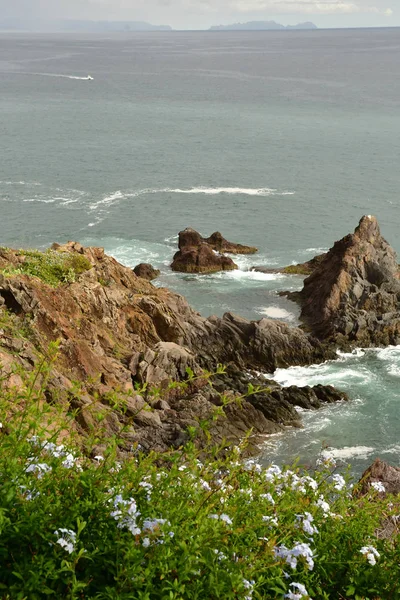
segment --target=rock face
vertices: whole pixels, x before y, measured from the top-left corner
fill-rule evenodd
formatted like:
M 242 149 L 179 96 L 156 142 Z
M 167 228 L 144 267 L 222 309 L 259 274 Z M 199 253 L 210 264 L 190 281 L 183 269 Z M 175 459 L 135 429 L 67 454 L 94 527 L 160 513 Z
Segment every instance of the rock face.
M 157 278 L 160 274 L 160 270 L 154 268 L 151 264 L 145 263 L 141 263 L 135 266 L 133 270 L 136 275 L 148 281 L 151 281 Z
M 237 265 L 229 257 L 216 253 L 210 245 L 205 242 L 198 232 L 192 229 L 188 228 L 179 233 L 179 250 L 174 256 L 171 268 L 175 271 L 187 273 L 212 273 L 220 271 L 237 269 Z
M 59 351 L 44 395 L 49 403 L 59 402 L 77 411 L 75 427 L 83 435 L 99 422 L 96 415 L 103 414 L 104 439 L 115 434 L 122 439 L 121 452 L 127 450 L 136 442 L 145 448 L 162 450 L 179 445 L 187 438 L 187 427 L 197 425 L 199 419 L 209 418 L 220 401 L 219 393 L 228 394 L 233 400 L 247 391 L 248 382 L 261 387 L 259 393 L 239 405 L 235 401 L 224 410 L 225 415 L 212 424 L 211 438 L 218 443 L 224 439 L 235 443 L 249 428 L 253 428 L 256 444 L 257 436 L 279 431 L 286 425 L 300 424 L 296 406 L 315 408 L 332 397 L 327 389 L 325 396 L 316 390 L 293 388 L 285 391 L 277 384 L 255 376 L 254 370 L 272 371 L 277 367 L 316 362 L 332 356 L 316 339 L 306 335 L 302 330 L 268 319 L 251 322 L 231 314 L 205 319 L 190 307 L 184 298 L 163 288 L 157 288 L 105 254 L 102 248 L 85 248 L 74 241 L 62 246 L 54 244 L 52 252 L 70 253 L 85 258 L 86 270 L 69 282 L 52 287 L 37 277 L 21 273 L 26 257 L 18 251 L 0 249 L 0 358 L 3 374 L 9 375 L 9 385 L 20 385 L 20 379 L 10 371 L 12 363 L 17 362 L 27 373 L 35 367 L 51 341 L 59 340 Z M 218 364 L 227 364 L 227 373 L 218 377 L 214 388 L 204 376 L 204 369 L 214 372 Z M 109 398 L 116 394 L 125 399 L 126 411 L 111 410 Z M 178 383 L 187 379 L 189 373 L 193 373 L 194 379 L 184 387 L 169 385 L 171 380 Z M 164 391 L 158 400 L 149 390 L 153 384 Z M 135 388 L 146 385 L 141 393 Z M 78 393 L 75 381 L 82 387 Z
M 400 468 L 392 466 L 378 458 L 374 462 L 363 474 L 360 481 L 361 485 L 359 492 L 361 495 L 368 493 L 370 490 L 371 483 L 376 482 L 382 483 L 384 485 L 386 493 L 393 494 L 400 494 Z
M 314 335 L 330 342 L 362 346 L 400 344 L 400 286 L 396 253 L 382 237 L 376 217 L 364 216 L 353 234 L 348 235 L 336 242 L 313 272 L 304 282 L 304 288 L 297 296 L 302 308 L 301 319 Z

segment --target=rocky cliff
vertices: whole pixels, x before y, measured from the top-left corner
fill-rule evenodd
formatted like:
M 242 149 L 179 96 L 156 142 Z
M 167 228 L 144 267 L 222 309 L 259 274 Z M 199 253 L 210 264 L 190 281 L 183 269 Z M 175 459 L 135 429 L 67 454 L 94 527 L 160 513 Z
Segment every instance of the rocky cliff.
M 302 307 L 301 318 L 311 333 L 326 342 L 357 346 L 381 346 L 400 343 L 400 292 L 399 269 L 395 252 L 381 235 L 377 219 L 372 216 L 364 216 L 353 233 L 336 242 L 305 281 L 303 289 L 297 297 Z
M 331 388 L 317 389 L 306 388 L 285 390 L 257 375 L 257 370 L 271 372 L 278 367 L 314 362 L 335 354 L 299 329 L 266 319 L 250 322 L 231 314 L 206 319 L 191 308 L 182 296 L 153 285 L 105 254 L 101 248 L 86 248 L 71 242 L 63 246 L 57 245 L 45 253 L 0 249 L 0 358 L 3 373 L 12 377 L 12 384 L 18 385 L 18 377 L 11 374 L 11 364 L 16 361 L 27 371 L 32 370 L 51 341 L 59 341 L 59 351 L 46 390 L 48 402 L 59 402 L 78 410 L 76 427 L 80 433 L 90 430 L 98 414 L 104 414 L 105 435 L 119 435 L 123 450 L 138 442 L 144 447 L 164 450 L 171 445 L 179 445 L 186 439 L 188 426 L 196 426 L 199 419 L 209 418 L 217 404 L 221 403 L 220 393 L 233 398 L 246 392 L 249 384 L 261 387 L 259 391 L 239 405 L 233 401 L 225 410 L 225 415 L 213 423 L 211 433 L 216 442 L 226 439 L 235 443 L 251 427 L 257 435 L 278 432 L 286 425 L 299 425 L 300 419 L 295 407 L 317 408 L 320 404 L 345 397 Z M 219 363 L 227 365 L 226 371 L 217 377 L 213 387 L 202 374 L 204 369 L 214 371 Z M 118 394 L 124 398 L 124 411 L 110 411 L 110 398 Z M 180 382 L 187 379 L 189 371 L 195 378 L 184 388 L 170 386 L 171 381 Z M 160 398 L 148 392 L 152 385 L 163 390 Z M 148 385 L 147 391 L 138 392 L 137 386 Z

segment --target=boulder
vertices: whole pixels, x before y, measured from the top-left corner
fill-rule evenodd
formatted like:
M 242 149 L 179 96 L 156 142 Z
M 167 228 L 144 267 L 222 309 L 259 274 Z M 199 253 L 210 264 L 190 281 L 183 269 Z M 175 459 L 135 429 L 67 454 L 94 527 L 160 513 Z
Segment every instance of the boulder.
M 394 251 L 382 236 L 376 218 L 372 216 L 364 216 L 355 231 L 334 244 L 310 276 L 305 279 L 303 290 L 295 295 L 302 306 L 300 318 L 311 332 L 317 337 L 339 345 L 366 346 L 396 345 L 400 343 L 400 286 L 397 259 Z
M 174 255 L 171 266 L 172 270 L 187 273 L 197 273 L 202 274 L 213 273 L 221 271 L 230 271 L 238 268 L 231 258 L 226 256 L 215 253 L 209 245 L 205 243 L 201 243 L 198 247 L 185 247 Z
M 160 274 L 160 270 L 154 268 L 151 264 L 145 263 L 141 263 L 135 266 L 133 270 L 136 275 L 148 281 L 151 281 L 157 278 Z

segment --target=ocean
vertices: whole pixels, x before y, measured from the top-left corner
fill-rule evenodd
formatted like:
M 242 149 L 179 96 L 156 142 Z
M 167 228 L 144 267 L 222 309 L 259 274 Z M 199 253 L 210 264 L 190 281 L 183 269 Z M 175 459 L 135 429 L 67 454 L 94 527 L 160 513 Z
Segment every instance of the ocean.
M 396 250 L 400 251 L 399 229 L 400 149 L 400 29 L 263 32 L 165 32 L 122 34 L 52 35 L 0 33 L 0 126 L 2 150 L 0 168 L 0 245 L 15 247 L 46 247 L 55 241 L 77 240 L 86 245 L 99 245 L 126 265 L 149 262 L 162 270 L 157 283 L 181 292 L 205 316 L 232 311 L 253 320 L 266 316 L 298 323 L 298 307 L 277 293 L 282 290 L 302 288 L 299 277 L 250 272 L 251 265 L 280 266 L 309 259 L 355 228 L 362 214 L 376 214 L 383 233 Z M 334 363 L 276 372 L 275 378 L 283 384 L 331 383 L 348 392 L 352 402 L 304 414 L 305 427 L 268 439 L 263 451 L 265 460 L 312 462 L 322 446 L 329 446 L 358 473 L 377 455 L 400 465 L 399 418 L 400 347 L 341 356 Z M 189 276 L 170 272 L 169 265 L 177 246 L 177 232 L 189 225 L 207 236 L 217 229 L 230 240 L 259 247 L 258 255 L 238 258 L 238 271 L 208 276 Z

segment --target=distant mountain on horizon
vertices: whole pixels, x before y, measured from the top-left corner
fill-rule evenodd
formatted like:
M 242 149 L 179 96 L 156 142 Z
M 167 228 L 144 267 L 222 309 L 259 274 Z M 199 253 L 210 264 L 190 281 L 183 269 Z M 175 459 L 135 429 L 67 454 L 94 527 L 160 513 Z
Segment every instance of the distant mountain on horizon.
M 168 25 L 154 25 L 146 22 L 138 21 L 103 21 L 81 20 L 51 20 L 37 19 L 10 18 L 0 20 L 0 31 L 19 31 L 42 32 L 113 32 L 158 31 L 172 31 L 172 27 Z
M 306 22 L 295 25 L 291 25 L 285 26 L 274 21 L 250 21 L 250 22 L 225 25 L 212 26 L 209 30 L 212 31 L 253 31 L 276 30 L 314 30 L 319 28 L 314 23 L 310 22 Z

